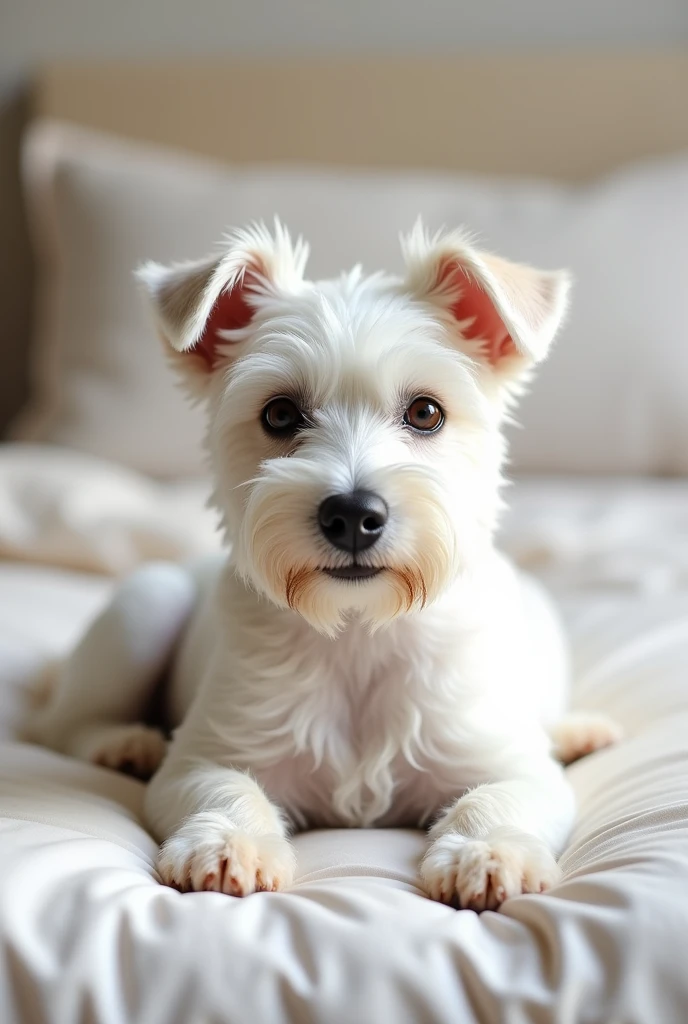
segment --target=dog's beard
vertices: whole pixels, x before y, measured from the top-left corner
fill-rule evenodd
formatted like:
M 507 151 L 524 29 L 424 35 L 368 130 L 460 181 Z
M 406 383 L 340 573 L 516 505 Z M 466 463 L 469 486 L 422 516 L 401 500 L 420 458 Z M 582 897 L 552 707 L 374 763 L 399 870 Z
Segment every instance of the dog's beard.
M 428 470 L 417 466 L 394 467 L 379 473 L 376 485 L 395 512 L 388 537 L 356 559 L 358 564 L 381 570 L 369 578 L 350 581 L 332 578 L 325 570 L 351 565 L 351 557 L 332 548 L 318 533 L 314 516 L 323 492 L 323 484 L 313 471 L 309 480 L 300 473 L 296 486 L 288 464 L 272 464 L 251 486 L 235 551 L 237 566 L 244 579 L 279 606 L 294 609 L 317 630 L 333 637 L 353 615 L 374 631 L 403 615 L 419 610 L 438 597 L 456 576 L 459 569 L 455 525 L 442 500 L 447 492 Z
M 347 582 L 333 580 L 319 568 L 301 567 L 287 571 L 284 593 L 287 606 L 298 612 L 318 630 L 333 635 L 342 625 L 348 613 L 358 614 L 372 631 L 379 628 L 400 615 L 424 607 L 428 599 L 428 589 L 421 569 L 385 567 L 378 575 L 368 580 Z

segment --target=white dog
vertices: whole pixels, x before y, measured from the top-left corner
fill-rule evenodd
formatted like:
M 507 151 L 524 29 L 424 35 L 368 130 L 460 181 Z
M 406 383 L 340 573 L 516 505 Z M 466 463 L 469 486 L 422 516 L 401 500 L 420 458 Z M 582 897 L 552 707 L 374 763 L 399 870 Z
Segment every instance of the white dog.
M 565 646 L 554 611 L 535 585 L 521 578 L 493 546 L 505 449 L 500 426 L 536 362 L 545 356 L 566 309 L 567 275 L 539 271 L 477 251 L 463 233 L 428 236 L 419 224 L 403 244 L 407 272 L 403 280 L 354 270 L 336 280 L 312 282 L 303 278 L 308 249 L 277 224 L 274 236 L 259 226 L 232 234 L 219 257 L 167 268 L 151 263 L 139 271 L 171 357 L 208 416 L 207 445 L 215 483 L 214 499 L 232 555 L 218 570 L 197 575 L 173 565 L 146 567 L 127 582 L 63 669 L 56 693 L 37 721 L 33 732 L 54 747 L 103 764 L 151 774 L 146 803 L 149 824 L 163 843 L 157 867 L 164 882 L 185 890 L 213 890 L 238 895 L 290 886 L 295 864 L 289 829 L 325 826 L 432 826 L 420 874 L 430 896 L 465 908 L 493 908 L 512 895 L 542 891 L 558 880 L 557 858 L 575 817 L 572 793 L 554 753 L 565 761 L 616 739 L 615 726 L 599 716 L 571 716 L 545 731 L 563 715 L 567 698 Z M 169 721 L 176 728 L 168 751 L 161 731 L 137 723 L 192 607 L 196 607 L 170 674 Z

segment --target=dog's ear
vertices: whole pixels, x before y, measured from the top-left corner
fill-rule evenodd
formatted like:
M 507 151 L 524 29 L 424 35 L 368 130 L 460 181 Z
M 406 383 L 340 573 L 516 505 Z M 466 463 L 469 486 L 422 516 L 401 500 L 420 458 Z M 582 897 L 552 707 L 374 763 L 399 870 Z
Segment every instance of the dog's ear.
M 240 343 L 250 337 L 252 322 L 263 300 L 279 293 L 294 292 L 301 286 L 309 247 L 300 239 L 293 245 L 287 230 L 276 220 L 274 235 L 260 224 L 231 233 L 225 240 L 220 254 L 197 261 L 167 266 L 149 262 L 137 270 L 136 275 L 152 305 L 158 328 L 174 363 L 194 392 L 203 393 L 205 385 L 215 370 L 226 366 L 241 350 Z
M 469 352 L 488 365 L 505 381 L 518 376 L 545 357 L 565 314 L 570 283 L 569 275 L 563 271 L 542 271 L 506 260 L 476 249 L 467 234 L 459 232 L 429 236 L 419 222 L 402 242 L 407 268 L 406 288 L 417 297 L 435 304 L 450 314 L 462 340 L 469 342 Z

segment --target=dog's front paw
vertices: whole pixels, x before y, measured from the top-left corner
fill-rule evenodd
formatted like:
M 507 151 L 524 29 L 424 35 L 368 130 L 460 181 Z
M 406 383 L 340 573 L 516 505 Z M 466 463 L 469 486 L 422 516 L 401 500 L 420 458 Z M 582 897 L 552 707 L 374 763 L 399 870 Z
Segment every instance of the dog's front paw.
M 138 723 L 111 726 L 105 734 L 95 739 L 88 754 L 88 759 L 96 764 L 134 776 L 146 781 L 155 773 L 165 756 L 167 748 L 167 741 L 160 730 Z
M 454 832 L 445 833 L 432 843 L 421 864 L 421 874 L 426 890 L 432 899 L 479 912 L 486 909 L 495 909 L 508 898 L 525 893 L 540 893 L 558 882 L 560 871 L 553 856 L 543 842 L 527 834 L 505 829 L 496 831 L 485 840 L 472 840 Z
M 227 824 L 223 827 L 204 827 L 195 815 L 164 843 L 159 854 L 157 867 L 163 883 L 184 891 L 213 891 L 235 896 L 246 896 L 258 891 L 276 891 L 288 887 L 294 878 L 295 856 L 291 843 L 278 834 L 250 835 Z

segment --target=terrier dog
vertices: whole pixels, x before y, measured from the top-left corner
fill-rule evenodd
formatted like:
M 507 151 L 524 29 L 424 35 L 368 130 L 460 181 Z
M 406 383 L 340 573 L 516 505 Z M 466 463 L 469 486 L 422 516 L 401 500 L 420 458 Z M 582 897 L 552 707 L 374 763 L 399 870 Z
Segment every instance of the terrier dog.
M 212 890 L 238 895 L 289 887 L 296 866 L 289 830 L 326 826 L 429 826 L 429 844 L 419 872 L 429 896 L 463 908 L 488 909 L 519 893 L 538 893 L 558 881 L 557 861 L 574 818 L 574 799 L 560 763 L 617 739 L 614 723 L 593 715 L 563 717 L 567 699 L 567 650 L 553 606 L 533 582 L 519 575 L 493 545 L 505 456 L 502 425 L 537 362 L 545 356 L 566 310 L 567 274 L 540 271 L 480 252 L 464 232 L 430 235 L 419 224 L 403 242 L 406 276 L 364 275 L 359 267 L 335 280 L 312 282 L 303 278 L 308 250 L 277 223 L 273 235 L 260 225 L 232 233 L 219 256 L 171 267 L 148 263 L 139 273 L 173 363 L 194 397 L 205 403 L 214 494 L 230 556 L 218 567 L 194 575 L 179 566 L 147 566 L 127 581 L 62 670 L 57 689 L 34 731 L 53 746 L 96 762 L 153 776 L 147 791 L 145 813 L 162 846 L 157 866 L 163 882 L 183 890 Z M 138 723 L 148 694 L 183 629 L 169 681 L 168 709 L 174 732 L 168 751 L 162 732 Z

